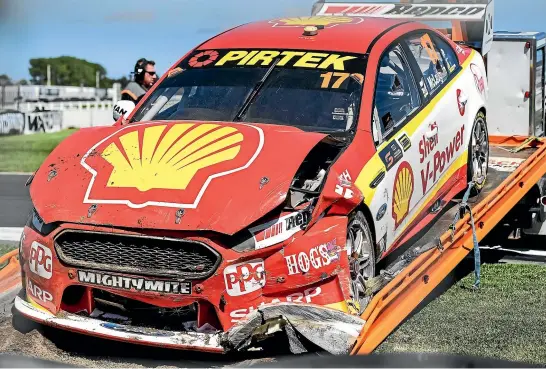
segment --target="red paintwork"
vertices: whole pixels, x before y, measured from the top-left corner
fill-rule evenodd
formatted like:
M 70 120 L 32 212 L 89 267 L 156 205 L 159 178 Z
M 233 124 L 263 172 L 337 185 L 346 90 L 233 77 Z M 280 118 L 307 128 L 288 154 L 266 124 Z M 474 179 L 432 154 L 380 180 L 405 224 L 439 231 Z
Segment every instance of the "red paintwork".
M 228 329 L 247 312 L 263 303 L 275 301 L 309 302 L 321 305 L 338 303 L 349 298 L 349 268 L 345 245 L 347 214 L 362 203 L 362 195 L 354 184 L 364 165 L 376 153 L 370 126 L 374 83 L 365 82 L 357 131 L 352 142 L 328 171 L 323 191 L 313 213 L 311 226 L 274 246 L 242 253 L 230 249 L 221 243 L 218 233 L 232 234 L 261 219 L 261 223 L 279 217 L 279 207 L 285 200 L 288 188 L 298 168 L 309 152 L 326 135 L 303 132 L 295 128 L 262 124 L 251 124 L 263 131 L 263 146 L 252 164 L 245 169 L 229 175 L 212 179 L 196 208 L 187 207 L 179 225 L 175 221 L 178 207 L 130 207 L 125 204 L 99 204 L 95 212 L 87 215 L 94 200 L 123 200 L 136 205 L 151 201 L 191 204 L 210 175 L 244 165 L 259 146 L 260 137 L 256 128 L 239 124 L 221 123 L 238 129 L 244 136 L 240 155 L 231 161 L 218 164 L 198 172 L 185 190 L 155 189 L 143 192 L 130 187 L 118 188 L 105 186 L 113 167 L 99 155 L 108 144 L 117 142 L 122 134 L 137 130 L 142 143 L 142 130 L 147 127 L 167 124 L 170 128 L 178 122 L 154 122 L 143 125 L 121 126 L 121 120 L 111 127 L 82 129 L 57 147 L 37 172 L 30 188 L 33 203 L 44 221 L 65 223 L 49 235 L 42 237 L 26 226 L 24 233 L 22 269 L 35 285 L 52 294 L 52 303 L 37 302 L 55 314 L 61 309 L 71 312 L 81 309 L 92 310 L 91 287 L 68 277 L 70 268 L 59 261 L 54 248 L 54 238 L 64 228 L 193 239 L 207 243 L 221 254 L 222 261 L 215 274 L 207 279 L 192 281 L 194 288 L 191 295 L 172 295 L 101 288 L 126 297 L 165 307 L 185 306 L 197 301 L 199 305 L 199 324 L 209 323 L 223 330 Z M 260 22 L 239 27 L 199 45 L 200 49 L 241 48 L 324 50 L 360 53 L 370 52 L 364 81 L 376 81 L 378 61 L 387 46 L 402 35 L 417 29 L 431 29 L 420 24 L 380 19 L 364 19 L 361 23 L 341 24 L 320 30 L 318 35 L 312 38 L 302 36 L 303 27 L 283 27 L 274 22 Z M 261 289 L 239 296 L 229 296 L 223 271 L 228 267 L 263 258 L 267 281 Z M 53 251 L 53 276 L 48 281 L 31 273 L 28 263 L 30 245 L 36 240 Z M 74 284 L 86 285 L 87 293 L 74 305 L 60 304 L 66 287 Z M 448 200 L 454 195 L 454 189 L 464 188 L 466 176 L 459 173 L 437 195 Z M 393 250 L 423 227 L 431 219 L 424 209 L 413 227 L 403 234 Z M 348 200 L 335 191 L 340 182 L 339 175 L 349 174 L 352 184 L 342 188 L 353 192 L 353 198 Z M 82 158 L 97 144 L 96 153 L 86 158 L 85 163 L 98 173 L 92 186 L 92 173 L 81 164 Z M 325 246 L 333 256 L 330 263 L 318 262 Z M 142 100 L 135 111 L 168 75 L 168 70 Z M 314 253 L 316 265 L 305 264 L 305 257 Z M 266 175 L 270 182 L 260 189 L 260 181 Z M 457 55 L 462 62 L 468 56 L 463 52 Z M 91 201 L 84 202 L 87 190 Z M 370 182 L 377 173 L 369 173 Z M 208 122 L 192 122 L 200 126 Z M 220 302 L 223 297 L 226 302 L 224 307 Z M 106 142 L 98 143 L 110 136 Z M 307 265 L 309 270 L 302 274 Z
M 459 45 L 459 48 L 455 47 L 457 51 L 457 56 L 460 64 L 464 63 L 472 53 L 472 49 L 470 47 L 462 45 Z M 444 36 L 444 40 L 454 46 L 454 44 L 451 40 Z
M 113 224 L 120 227 L 183 230 L 212 230 L 223 233 L 232 234 L 252 223 L 280 205 L 285 199 L 287 191 L 296 171 L 307 154 L 325 135 L 317 133 L 307 133 L 291 127 L 254 124 L 263 131 L 263 147 L 254 162 L 248 168 L 232 174 L 212 179 L 196 209 L 187 208 L 180 224 L 175 223 L 177 207 L 161 207 L 149 206 L 138 210 L 121 204 L 99 204 L 96 211 L 91 217 L 87 217 L 90 206 L 95 202 L 84 203 L 83 199 L 92 179 L 92 174 L 80 164 L 83 156 L 97 143 L 118 131 L 119 127 L 104 127 L 81 130 L 60 144 L 45 161 L 36 174 L 30 189 L 31 198 L 44 222 L 61 221 L 71 223 L 86 223 L 96 225 Z M 98 155 L 91 156 L 85 161 L 99 172 L 91 188 L 90 199 L 101 200 L 128 200 L 137 205 L 149 201 L 167 201 L 173 203 L 192 203 L 210 175 L 244 165 L 259 147 L 259 137 L 256 129 L 239 124 L 220 123 L 224 126 L 235 126 L 244 136 L 241 153 L 233 160 L 200 170 L 184 191 L 157 189 L 141 192 L 135 188 L 105 187 L 113 167 L 99 155 L 106 145 L 115 141 L 116 135 L 97 148 Z M 122 134 L 135 130 L 141 130 L 150 125 L 126 126 Z M 260 190 L 260 179 L 266 175 L 270 182 Z M 56 170 L 57 175 L 48 181 L 49 174 L 52 169 Z M 226 202 L 226 189 L 229 189 L 229 200 Z M 170 122 L 161 124 L 171 126 L 177 123 Z
M 205 304 L 208 311 L 212 307 L 221 329 L 228 330 L 233 324 L 231 313 L 257 306 L 275 300 L 298 302 L 310 302 L 321 305 L 336 303 L 343 300 L 343 295 L 347 292 L 339 287 L 348 285 L 348 257 L 342 248 L 345 243 L 346 217 L 328 217 L 321 220 L 305 234 L 301 231 L 294 236 L 294 241 L 288 240 L 277 246 L 242 254 L 225 248 L 210 239 L 189 234 L 183 236 L 188 239 L 203 241 L 214 247 L 222 256 L 222 262 L 213 276 L 205 280 L 192 280 L 193 288 L 192 295 L 181 295 L 126 291 L 120 289 L 101 287 L 100 288 L 119 295 L 163 307 L 185 306 L 197 301 L 201 304 Z M 42 237 L 28 227 L 24 228 L 25 240 L 23 250 L 23 272 L 36 285 L 53 296 L 52 302 L 35 301 L 56 315 L 60 311 L 62 295 L 69 285 L 87 285 L 69 277 L 70 269 L 75 275 L 77 270 L 90 270 L 83 268 L 69 267 L 62 264 L 56 256 L 53 240 L 65 227 L 65 225 L 46 237 Z M 224 278 L 224 269 L 228 266 L 256 259 L 263 259 L 265 264 L 266 282 L 264 288 L 239 296 L 231 296 L 227 293 Z M 309 273 L 290 275 L 284 257 L 302 252 L 308 254 L 312 249 L 335 239 L 339 247 L 337 256 L 329 265 L 318 268 L 310 267 Z M 36 241 L 53 251 L 52 278 L 46 280 L 30 271 L 29 263 L 31 243 Z M 85 309 L 93 309 L 93 305 L 85 295 L 81 301 L 71 307 L 63 303 L 62 308 L 70 313 Z M 222 311 L 219 307 L 223 295 L 228 303 Z M 112 232 L 112 229 L 97 227 L 95 231 Z M 69 229 L 89 229 L 84 226 L 72 225 Z M 164 237 L 174 236 L 174 233 L 163 233 Z M 312 288 L 320 288 L 306 294 L 304 292 Z M 199 283 L 202 292 L 197 292 L 195 288 Z M 132 233 L 115 230 L 116 233 Z M 128 275 L 121 273 L 111 273 L 118 275 Z M 212 319 L 206 319 L 210 324 Z M 312 301 L 307 301 L 306 296 Z
M 201 49 L 242 48 L 257 48 L 319 50 L 347 52 L 352 53 L 365 53 L 375 38 L 386 29 L 400 23 L 398 20 L 351 17 L 355 20 L 347 24 L 340 24 L 319 31 L 318 35 L 311 38 L 303 36 L 303 26 L 285 27 L 273 27 L 274 24 L 267 21 L 252 23 L 235 28 L 210 40 L 199 47 Z

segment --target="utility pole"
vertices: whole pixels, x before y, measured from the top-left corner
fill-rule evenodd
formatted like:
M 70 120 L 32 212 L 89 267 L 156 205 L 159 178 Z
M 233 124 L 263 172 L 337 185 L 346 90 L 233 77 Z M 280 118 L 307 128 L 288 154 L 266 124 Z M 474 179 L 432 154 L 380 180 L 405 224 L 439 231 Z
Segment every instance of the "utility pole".
M 19 111 L 20 100 L 21 96 L 21 85 L 19 82 L 18 86 L 17 95 L 17 110 Z
M 96 71 L 96 88 L 99 89 L 99 85 L 100 71 Z
M 51 67 L 48 63 L 47 68 L 47 86 L 51 86 Z

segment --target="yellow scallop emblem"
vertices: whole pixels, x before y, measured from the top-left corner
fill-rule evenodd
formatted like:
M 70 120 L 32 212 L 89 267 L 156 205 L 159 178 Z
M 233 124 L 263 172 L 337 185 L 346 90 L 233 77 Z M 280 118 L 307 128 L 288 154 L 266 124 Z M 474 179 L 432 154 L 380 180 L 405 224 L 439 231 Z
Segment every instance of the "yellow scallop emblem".
M 152 126 L 140 131 L 133 131 L 120 136 L 119 143 L 113 142 L 107 146 L 101 156 L 114 167 L 107 183 L 107 187 L 125 187 L 136 188 L 141 191 L 147 191 L 153 189 L 162 189 L 185 190 L 198 171 L 219 163 L 234 159 L 240 153 L 243 136 L 236 128 L 210 124 L 195 125 L 189 123 L 173 125 L 167 130 L 167 125 Z
M 393 204 L 392 215 L 395 222 L 395 230 L 399 226 L 408 214 L 412 195 L 414 188 L 414 177 L 412 169 L 408 162 L 403 162 L 399 167 L 395 178 L 393 194 Z
M 271 21 L 277 26 L 315 26 L 319 25 L 326 26 L 335 24 L 339 24 L 354 23 L 356 18 L 341 16 L 311 16 L 309 17 L 295 17 L 279 19 L 276 21 Z

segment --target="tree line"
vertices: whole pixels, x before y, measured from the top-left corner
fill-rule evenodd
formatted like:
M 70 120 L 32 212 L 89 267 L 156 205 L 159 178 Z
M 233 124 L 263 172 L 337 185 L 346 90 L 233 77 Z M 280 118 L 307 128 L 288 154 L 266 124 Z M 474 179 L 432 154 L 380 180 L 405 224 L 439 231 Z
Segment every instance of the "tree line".
M 96 87 L 96 73 L 99 72 L 99 88 L 110 88 L 116 82 L 120 83 L 122 87 L 128 83 L 129 79 L 125 76 L 116 79 L 108 78 L 106 69 L 102 65 L 85 60 L 70 56 L 61 56 L 53 58 L 36 58 L 30 59 L 29 73 L 31 77 L 30 81 L 25 80 L 13 81 L 7 74 L 0 74 L 0 85 L 19 85 L 36 84 L 43 85 L 47 84 L 47 66 L 50 65 L 51 81 L 51 85 Z

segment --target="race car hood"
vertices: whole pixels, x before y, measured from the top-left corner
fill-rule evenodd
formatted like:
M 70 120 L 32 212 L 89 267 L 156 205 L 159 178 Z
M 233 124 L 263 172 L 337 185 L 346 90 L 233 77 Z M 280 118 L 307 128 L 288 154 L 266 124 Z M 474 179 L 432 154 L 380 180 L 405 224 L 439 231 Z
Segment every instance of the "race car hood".
M 30 188 L 31 198 L 38 213 L 45 223 L 57 222 L 80 223 L 121 227 L 174 230 L 210 230 L 227 234 L 233 234 L 265 215 L 284 201 L 293 178 L 309 151 L 324 138 L 324 134 L 305 132 L 292 127 L 263 124 L 183 121 L 179 122 L 154 122 L 82 129 L 72 135 L 55 148 L 36 173 Z

